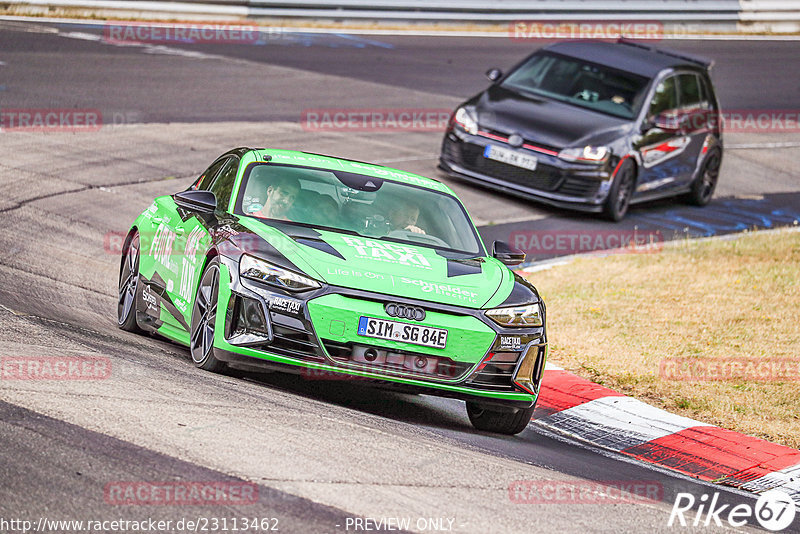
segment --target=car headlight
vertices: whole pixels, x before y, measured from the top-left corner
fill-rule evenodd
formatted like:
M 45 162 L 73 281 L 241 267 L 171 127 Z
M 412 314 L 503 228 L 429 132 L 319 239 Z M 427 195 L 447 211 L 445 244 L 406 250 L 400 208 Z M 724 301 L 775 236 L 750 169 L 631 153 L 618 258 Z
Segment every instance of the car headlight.
M 561 159 L 568 161 L 575 162 L 575 161 L 592 163 L 603 163 L 608 159 L 610 152 L 607 146 L 586 146 L 581 148 L 567 148 L 562 150 L 558 156 Z
M 292 291 L 302 291 L 320 288 L 321 284 L 317 281 L 305 276 L 274 265 L 266 261 L 247 255 L 243 255 L 240 261 L 240 276 L 259 281 L 285 289 Z
M 490 309 L 485 312 L 486 316 L 498 324 L 505 327 L 536 327 L 544 325 L 540 306 L 538 303 L 524 306 Z
M 465 108 L 462 107 L 457 109 L 452 120 L 468 133 L 472 135 L 476 135 L 478 131 L 478 122 L 472 113 Z

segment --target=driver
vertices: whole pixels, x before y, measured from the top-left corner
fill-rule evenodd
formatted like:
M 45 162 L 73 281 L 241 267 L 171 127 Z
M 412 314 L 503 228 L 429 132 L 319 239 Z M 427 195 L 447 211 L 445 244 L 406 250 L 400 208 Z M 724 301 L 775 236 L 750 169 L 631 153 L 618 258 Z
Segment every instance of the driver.
M 267 186 L 266 193 L 266 199 L 261 210 L 253 213 L 251 215 L 261 218 L 279 219 L 288 220 L 287 214 L 300 191 L 301 187 L 297 179 L 292 177 L 278 176 Z
M 419 234 L 427 234 L 417 224 L 418 217 L 420 212 L 419 208 L 408 201 L 404 199 L 399 199 L 388 208 L 388 220 L 390 231 L 401 230 Z

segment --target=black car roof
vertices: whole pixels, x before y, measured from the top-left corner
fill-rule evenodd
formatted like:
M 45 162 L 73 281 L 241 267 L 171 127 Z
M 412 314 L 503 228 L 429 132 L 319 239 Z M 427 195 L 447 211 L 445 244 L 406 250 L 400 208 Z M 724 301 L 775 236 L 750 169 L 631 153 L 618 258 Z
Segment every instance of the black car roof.
M 605 65 L 636 74 L 652 78 L 665 68 L 685 67 L 707 69 L 713 64 L 710 60 L 680 52 L 657 48 L 647 45 L 622 40 L 618 42 L 609 42 L 594 40 L 577 40 L 556 43 L 542 49 L 562 55 L 584 60 L 594 63 Z

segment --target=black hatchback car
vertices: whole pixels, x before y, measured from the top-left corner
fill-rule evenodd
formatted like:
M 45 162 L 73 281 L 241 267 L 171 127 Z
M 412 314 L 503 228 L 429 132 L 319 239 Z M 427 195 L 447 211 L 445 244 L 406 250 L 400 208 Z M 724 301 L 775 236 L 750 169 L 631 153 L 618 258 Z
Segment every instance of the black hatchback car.
M 553 44 L 535 52 L 505 74 L 495 68 L 486 73 L 493 85 L 456 108 L 450 122 L 441 149 L 440 166 L 449 175 L 513 194 L 557 206 L 602 213 L 616 222 L 624 217 L 630 204 L 679 194 L 695 205 L 707 205 L 716 187 L 723 150 L 718 104 L 709 74 L 712 62 L 704 59 L 622 40 L 618 42 L 572 41 Z

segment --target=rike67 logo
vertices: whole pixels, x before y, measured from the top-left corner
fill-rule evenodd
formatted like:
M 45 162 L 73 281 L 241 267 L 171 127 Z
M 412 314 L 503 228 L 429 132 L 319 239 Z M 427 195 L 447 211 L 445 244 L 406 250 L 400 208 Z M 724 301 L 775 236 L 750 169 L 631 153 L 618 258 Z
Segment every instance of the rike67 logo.
M 733 506 L 719 503 L 720 494 L 716 492 L 711 496 L 704 494 L 697 500 L 691 493 L 678 493 L 668 521 L 668 527 L 678 525 L 685 527 L 690 525 L 696 527 L 700 526 L 707 527 L 713 524 L 723 528 L 725 521 L 731 527 L 743 527 L 754 519 L 764 529 L 775 532 L 782 531 L 791 525 L 795 519 L 797 503 L 790 495 L 776 488 L 763 493 L 753 506 L 744 503 Z M 687 512 L 691 511 L 698 504 L 693 521 Z

